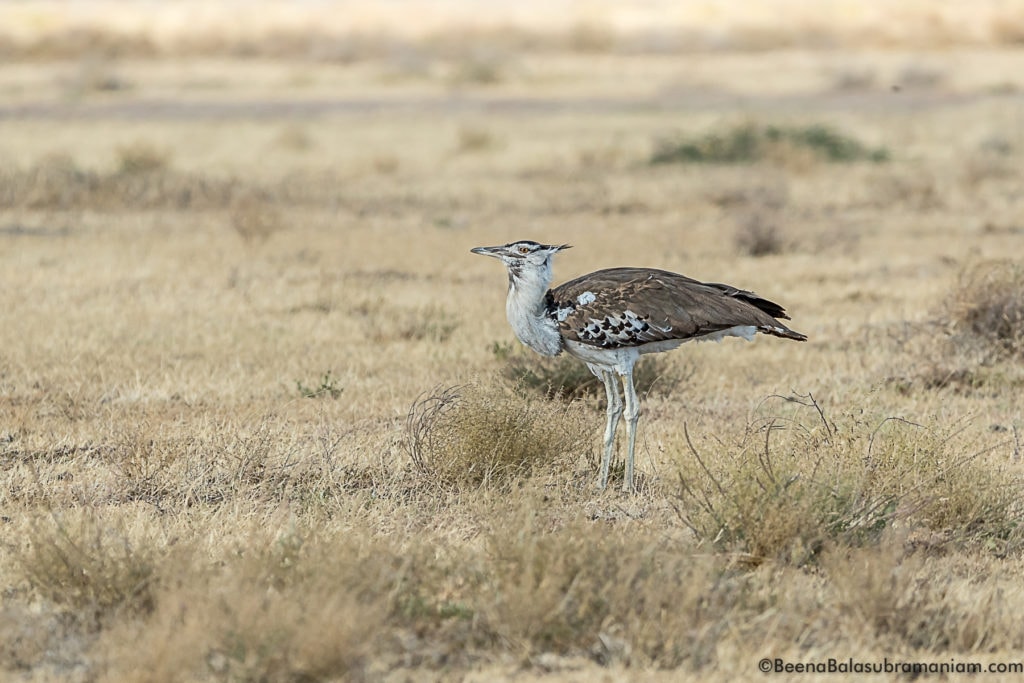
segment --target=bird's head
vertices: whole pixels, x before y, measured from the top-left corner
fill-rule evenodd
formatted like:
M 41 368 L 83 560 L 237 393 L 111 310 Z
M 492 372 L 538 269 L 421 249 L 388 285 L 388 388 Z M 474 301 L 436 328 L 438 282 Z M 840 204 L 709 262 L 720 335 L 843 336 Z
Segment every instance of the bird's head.
M 512 274 L 516 274 L 529 270 L 541 270 L 550 268 L 550 257 L 559 251 L 570 248 L 570 245 L 547 245 L 528 240 L 522 240 L 499 246 L 472 248 L 471 253 L 486 255 L 497 258 L 503 262 Z

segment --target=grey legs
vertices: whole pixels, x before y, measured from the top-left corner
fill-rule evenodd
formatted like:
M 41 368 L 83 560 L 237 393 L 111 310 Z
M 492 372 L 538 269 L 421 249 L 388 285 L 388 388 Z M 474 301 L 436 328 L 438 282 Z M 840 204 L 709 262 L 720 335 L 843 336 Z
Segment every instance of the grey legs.
M 623 486 L 623 492 L 632 492 L 633 488 L 635 446 L 639 413 L 639 401 L 635 390 L 632 371 L 622 376 L 625 399 L 625 416 L 627 421 L 628 447 Z
M 604 438 L 604 449 L 598 483 L 598 487 L 602 490 L 606 488 L 613 449 L 615 434 L 619 420 L 623 412 L 623 403 L 618 391 L 614 373 L 609 371 L 592 368 L 591 369 L 603 382 L 606 390 L 607 404 L 607 420 Z
M 604 448 L 598 484 L 600 490 L 606 489 L 614 443 L 614 439 L 618 423 L 624 412 L 627 420 L 628 448 L 623 486 L 623 491 L 630 493 L 633 489 L 635 445 L 639 413 L 639 402 L 635 389 L 631 371 L 621 377 L 625 400 L 625 406 L 619 392 L 614 372 L 590 366 L 591 371 L 605 384 L 607 402 L 607 420 L 604 438 Z

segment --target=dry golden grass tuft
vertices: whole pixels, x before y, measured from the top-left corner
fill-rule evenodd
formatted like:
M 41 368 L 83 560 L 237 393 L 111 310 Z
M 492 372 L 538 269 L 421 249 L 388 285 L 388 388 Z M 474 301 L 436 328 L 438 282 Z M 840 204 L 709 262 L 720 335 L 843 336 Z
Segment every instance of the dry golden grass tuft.
M 734 241 L 738 252 L 743 255 L 758 257 L 782 253 L 787 247 L 781 226 L 780 213 L 776 210 L 762 209 L 747 212 L 738 216 L 738 223 L 734 236 Z
M 911 344 L 916 349 L 919 360 L 914 381 L 933 389 L 949 388 L 969 394 L 999 386 L 1014 387 L 1020 384 L 1019 360 L 1024 349 L 1024 308 L 1021 303 L 1021 296 L 1024 291 L 1024 269 L 1017 261 L 1002 259 L 973 262 L 961 269 L 945 297 L 935 309 L 930 324 L 920 326 Z
M 136 141 L 130 144 L 120 146 L 116 151 L 117 161 L 116 173 L 123 175 L 144 174 L 167 171 L 171 164 L 171 154 L 169 150 L 165 149 L 144 141 Z
M 30 541 L 25 545 L 8 548 L 15 564 L 26 581 L 42 598 L 83 617 L 91 628 L 100 628 L 114 616 L 144 614 L 153 610 L 153 580 L 159 562 L 156 544 L 149 538 L 137 538 L 120 524 L 113 526 L 101 519 L 95 510 L 86 509 L 63 516 L 54 515 L 36 520 L 30 527 Z
M 4 186 L 0 199 L 0 206 L 11 208 L 114 211 L 141 207 L 151 209 L 205 209 L 227 206 L 237 193 L 234 182 L 178 171 L 171 167 L 169 152 L 142 142 L 117 148 L 117 167 L 109 172 L 84 167 L 68 155 L 59 153 L 46 156 L 28 168 L 11 168 L 4 171 Z
M 264 242 L 274 234 L 282 230 L 286 225 L 286 221 L 277 204 L 265 191 L 249 190 L 238 194 L 230 200 L 230 214 L 231 226 L 246 244 L 258 244 Z
M 742 554 L 753 564 L 771 560 L 802 566 L 813 562 L 824 548 L 838 545 L 852 547 L 875 544 L 886 532 L 921 533 L 950 544 L 972 544 L 1013 556 L 1021 551 L 1024 538 L 1016 492 L 1022 483 L 983 452 L 973 452 L 959 439 L 962 429 L 939 430 L 898 418 L 870 418 L 862 414 L 847 417 L 843 423 L 834 423 L 812 397 L 794 397 L 786 400 L 804 408 L 816 422 L 808 424 L 799 415 L 771 417 L 748 428 L 736 449 L 702 454 L 688 441 L 691 456 L 679 473 L 678 515 L 699 541 Z
M 1019 261 L 1001 260 L 972 264 L 961 273 L 953 290 L 946 301 L 943 316 L 949 327 L 949 333 L 955 345 L 980 347 L 990 355 L 1024 359 L 1024 263 Z
M 579 406 L 541 399 L 504 386 L 475 383 L 439 390 L 415 402 L 407 418 L 406 448 L 411 460 L 430 485 L 461 488 L 493 487 L 504 488 L 515 485 L 545 469 L 564 472 L 572 470 L 582 455 L 588 452 L 591 433 Z

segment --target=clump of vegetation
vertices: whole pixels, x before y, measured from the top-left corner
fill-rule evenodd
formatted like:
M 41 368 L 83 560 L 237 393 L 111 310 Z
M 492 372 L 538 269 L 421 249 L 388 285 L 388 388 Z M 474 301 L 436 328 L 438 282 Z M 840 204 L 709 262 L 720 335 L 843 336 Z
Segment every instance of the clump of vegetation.
M 604 398 L 604 384 L 579 360 L 565 354 L 552 358 L 541 357 L 532 353 L 528 354 L 518 353 L 512 344 L 495 342 L 492 351 L 496 359 L 504 363 L 501 373 L 504 377 L 523 389 L 540 394 L 549 399 L 558 398 L 568 401 L 583 398 Z M 634 382 L 637 392 L 643 395 L 656 386 L 660 392 L 668 393 L 693 372 L 682 374 L 675 369 L 666 357 L 651 356 L 641 360 L 635 367 Z
M 120 74 L 115 61 L 102 57 L 98 57 L 94 54 L 88 57 L 80 60 L 78 67 L 73 73 L 63 80 L 66 94 L 72 98 L 84 97 L 96 93 L 111 93 L 131 90 L 135 85 Z
M 909 340 L 915 360 L 912 373 L 904 377 L 893 377 L 893 381 L 905 392 L 915 385 L 928 389 L 949 389 L 957 393 L 968 394 L 987 386 L 1012 385 L 1020 379 L 1014 361 L 1024 358 L 1024 264 L 1006 260 L 979 262 L 962 270 L 955 284 L 936 310 L 934 320 L 920 324 Z
M 54 516 L 36 523 L 27 547 L 12 547 L 9 551 L 31 587 L 46 599 L 72 610 L 80 610 L 99 620 L 119 611 L 145 613 L 153 608 L 153 581 L 158 562 L 154 546 L 148 542 L 133 538 L 123 529 L 100 520 L 94 511 L 87 510 L 76 520 L 64 519 Z
M 117 164 L 117 174 L 130 174 L 147 173 L 164 171 L 170 168 L 171 155 L 169 151 L 144 141 L 139 141 L 121 146 L 116 150 Z
M 789 400 L 812 411 L 817 424 L 803 424 L 799 418 L 772 418 L 750 427 L 736 450 L 725 448 L 711 456 L 694 446 L 687 433 L 689 456 L 679 473 L 679 517 L 701 542 L 744 555 L 751 564 L 773 559 L 799 566 L 814 561 L 828 544 L 855 547 L 876 543 L 897 519 L 905 530 L 923 530 L 943 542 L 997 549 L 1000 554 L 1023 546 L 1014 487 L 1005 473 L 980 457 L 985 453 L 957 448 L 957 430 L 933 429 L 893 417 L 872 423 L 856 417 L 837 427 L 811 396 Z
M 329 397 L 333 399 L 338 399 L 345 389 L 338 385 L 337 378 L 331 377 L 331 371 L 327 370 L 320 379 L 318 386 L 306 385 L 300 380 L 296 380 L 296 386 L 300 395 L 305 398 L 314 398 Z
M 457 143 L 456 148 L 459 153 L 467 153 L 483 151 L 492 148 L 496 146 L 497 141 L 493 133 L 486 128 L 475 126 L 464 125 L 459 128 L 457 135 Z
M 737 126 L 722 133 L 712 131 L 702 136 L 659 140 L 649 161 L 652 165 L 671 163 L 712 163 L 727 164 L 752 163 L 769 159 L 786 149 L 808 151 L 818 159 L 829 162 L 852 162 L 859 161 L 882 162 L 889 160 L 889 152 L 884 148 L 871 148 L 853 137 L 821 124 L 802 126 L 757 125 L 748 123 Z
M 649 662 L 671 669 L 685 664 L 697 668 L 710 664 L 719 635 L 706 626 L 710 614 L 723 621 L 742 620 L 757 600 L 748 589 L 750 577 L 727 569 L 721 558 L 690 553 L 641 525 L 623 534 L 608 534 L 608 528 L 582 519 L 570 520 L 564 528 L 547 531 L 536 516 L 512 510 L 508 520 L 486 536 L 490 589 L 479 593 L 490 597 L 472 600 L 480 616 L 475 619 L 490 629 L 498 642 L 509 642 L 533 657 L 545 653 L 569 653 L 583 655 L 603 665 Z
M 430 480 L 451 487 L 509 486 L 541 469 L 555 467 L 568 467 L 590 445 L 591 429 L 581 411 L 573 406 L 544 400 L 498 386 L 473 384 L 439 390 L 415 402 L 407 416 L 405 446 L 415 468 Z
M 426 340 L 435 343 L 444 343 L 450 340 L 460 323 L 457 317 L 443 308 L 432 304 L 423 307 L 409 308 L 393 306 L 381 297 L 361 301 L 354 305 L 352 311 L 366 320 L 369 337 L 379 343 L 401 341 L 405 342 Z
M 760 257 L 782 253 L 785 249 L 786 243 L 777 212 L 769 210 L 753 210 L 739 216 L 737 228 L 734 234 L 734 242 L 739 253 L 747 256 Z
M 957 347 L 979 348 L 989 358 L 1007 357 L 1024 358 L 1024 263 L 1006 260 L 979 263 L 967 268 L 961 272 L 957 283 L 947 298 L 942 316 L 948 326 L 948 335 Z
M 118 167 L 108 173 L 80 166 L 71 156 L 61 154 L 49 155 L 29 168 L 8 168 L 0 171 L 0 207 L 57 210 L 84 208 L 100 210 L 147 209 L 204 209 L 225 207 L 238 195 L 238 182 L 179 172 L 168 165 L 169 155 L 149 146 L 127 146 L 117 150 Z
M 285 227 L 286 222 L 280 210 L 265 192 L 247 191 L 240 193 L 231 200 L 230 215 L 231 224 L 236 233 L 248 244 L 258 244 L 266 241 L 271 236 Z
M 314 141 L 309 131 L 306 127 L 295 124 L 290 124 L 281 129 L 275 139 L 275 143 L 282 148 L 298 152 L 306 151 L 314 147 Z
M 478 47 L 468 51 L 455 61 L 451 78 L 454 83 L 461 85 L 493 85 L 505 80 L 508 67 L 509 56 L 505 51 L 491 47 Z

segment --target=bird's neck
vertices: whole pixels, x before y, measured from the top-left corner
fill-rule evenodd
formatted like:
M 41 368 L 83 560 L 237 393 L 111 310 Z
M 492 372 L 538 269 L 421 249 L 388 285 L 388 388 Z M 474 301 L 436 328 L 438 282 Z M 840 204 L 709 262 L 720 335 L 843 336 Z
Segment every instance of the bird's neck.
M 556 356 L 562 351 L 562 341 L 556 321 L 548 314 L 546 298 L 552 277 L 550 261 L 542 269 L 509 271 L 509 287 L 506 305 L 507 318 L 517 337 L 521 342 L 541 354 L 547 356 Z

